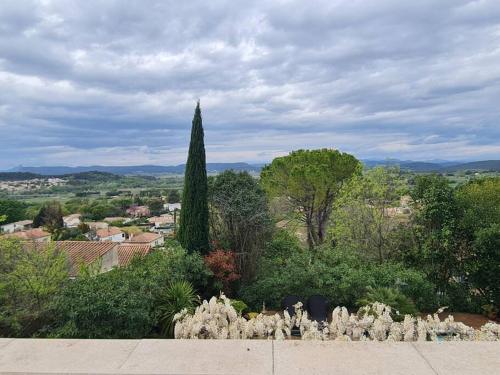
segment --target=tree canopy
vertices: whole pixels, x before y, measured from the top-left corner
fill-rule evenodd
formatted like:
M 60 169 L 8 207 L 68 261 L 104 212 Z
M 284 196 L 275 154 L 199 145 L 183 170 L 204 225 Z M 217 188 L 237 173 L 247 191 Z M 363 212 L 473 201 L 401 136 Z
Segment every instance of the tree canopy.
M 391 208 L 400 204 L 400 198 L 405 188 L 404 180 L 400 176 L 398 168 L 391 170 L 379 167 L 367 171 L 364 175 L 355 176 L 345 187 L 336 205 L 333 217 L 334 224 L 331 230 L 334 242 L 341 248 L 358 252 L 364 257 L 377 260 L 381 263 L 388 258 L 390 252 L 394 250 L 396 240 L 393 235 L 395 228 L 400 224 L 401 218 L 388 213 Z
M 212 237 L 218 241 L 223 247 L 235 251 L 239 264 L 239 270 L 245 280 L 249 278 L 254 274 L 257 261 L 266 240 L 271 231 L 271 219 L 269 213 L 266 195 L 256 179 L 246 172 L 236 172 L 231 170 L 223 172 L 211 180 L 209 197 Z
M 61 206 L 58 201 L 53 201 L 42 206 L 39 212 L 35 217 L 33 221 L 33 227 L 45 227 L 49 232 L 53 233 L 59 229 L 64 227 L 63 215 Z
M 310 249 L 324 242 L 326 231 L 326 226 L 331 214 L 332 206 L 342 187 L 352 176 L 361 172 L 361 164 L 354 156 L 331 149 L 320 149 L 318 150 L 300 150 L 292 152 L 287 156 L 275 158 L 272 163 L 264 168 L 261 173 L 261 181 L 264 188 L 271 197 L 285 196 L 301 214 L 307 229 L 307 239 Z
M 53 244 L 36 246 L 36 248 L 24 245 L 20 240 L 0 238 L 0 336 L 16 336 L 27 337 L 41 329 L 49 319 L 51 304 L 59 291 L 68 279 L 68 266 L 65 254 L 58 251 Z
M 16 222 L 21 220 L 26 219 L 26 214 L 27 204 L 19 201 L 7 199 L 0 199 L 0 216 L 5 216 L 4 221 L 6 223 Z
M 182 208 L 180 216 L 180 224 L 177 237 L 182 246 L 189 251 L 198 251 L 204 253 L 209 251 L 209 244 L 208 205 L 207 198 L 208 188 L 206 168 L 206 160 L 204 142 L 204 134 L 201 113 L 200 104 L 198 101 L 195 111 L 194 117 L 192 122 L 191 139 L 185 173 L 184 186 L 182 198 Z

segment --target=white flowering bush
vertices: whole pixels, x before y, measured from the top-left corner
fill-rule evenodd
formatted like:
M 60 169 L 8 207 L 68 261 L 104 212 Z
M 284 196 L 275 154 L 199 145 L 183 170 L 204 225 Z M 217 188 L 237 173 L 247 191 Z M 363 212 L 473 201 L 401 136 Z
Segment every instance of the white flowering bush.
M 452 315 L 441 321 L 437 314 L 428 315 L 426 319 L 405 315 L 403 322 L 394 322 L 391 316 L 392 311 L 391 307 L 377 302 L 360 308 L 357 314 L 350 314 L 345 307 L 337 307 L 333 310 L 330 323 L 310 320 L 306 311 L 304 311 L 300 302 L 295 307 L 296 315 L 291 317 L 285 309 L 282 317 L 279 313 L 272 316 L 260 314 L 255 318 L 248 320 L 239 315 L 232 306 L 228 298 L 222 294 L 219 298 L 214 297 L 198 306 L 193 314 L 189 314 L 184 310 L 174 316 L 175 327 L 174 334 L 176 339 L 273 339 L 282 340 L 290 337 L 294 328 L 300 330 L 301 339 L 306 340 L 369 341 L 457 341 L 465 340 L 500 341 L 500 325 L 495 323 L 487 323 L 481 329 L 477 330 L 459 322 L 455 322 Z
M 227 297 L 221 294 L 220 298 L 212 297 L 207 303 L 206 299 L 201 305 L 196 308 L 195 313 L 191 315 L 184 310 L 174 316 L 175 325 L 174 334 L 175 338 L 194 339 L 239 339 L 266 338 L 283 339 L 291 335 L 291 328 L 295 322 L 286 312 L 284 318 L 277 314 L 270 316 L 260 314 L 254 319 L 247 320 L 237 313 Z

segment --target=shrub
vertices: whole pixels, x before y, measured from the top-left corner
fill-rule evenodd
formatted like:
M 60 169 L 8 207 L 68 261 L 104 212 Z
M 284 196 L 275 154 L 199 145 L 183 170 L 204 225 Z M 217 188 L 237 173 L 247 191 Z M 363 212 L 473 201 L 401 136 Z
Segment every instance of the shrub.
M 241 278 L 237 270 L 235 252 L 222 250 L 221 249 L 210 252 L 204 259 L 205 263 L 207 266 L 213 273 L 217 281 L 219 281 L 222 285 L 223 291 L 230 296 L 233 282 Z
M 364 296 L 357 301 L 358 306 L 363 307 L 361 306 L 371 305 L 376 302 L 382 303 L 391 307 L 392 311 L 391 316 L 396 321 L 402 321 L 406 314 L 414 315 L 418 312 L 412 300 L 397 289 L 384 287 L 372 288 L 370 286 Z
M 57 325 L 50 335 L 57 337 L 80 338 L 140 338 L 150 333 L 156 322 L 153 310 L 154 302 L 154 296 L 147 286 L 147 280 L 132 276 L 130 272 L 120 269 L 115 269 L 106 273 L 95 276 L 84 276 L 75 280 L 66 287 L 58 298 L 53 311 L 56 318 Z
M 360 297 L 370 279 L 369 275 L 361 269 L 355 267 L 347 262 L 337 261 L 333 258 L 325 259 L 320 256 L 313 260 L 308 252 L 298 252 L 287 257 L 272 259 L 266 258 L 262 263 L 257 277 L 254 281 L 243 286 L 241 290 L 241 297 L 254 308 L 260 308 L 263 302 L 270 308 L 279 308 L 282 299 L 287 295 L 298 295 L 306 298 L 315 294 L 322 294 L 333 304 L 341 304 L 353 306 L 356 299 Z
M 198 299 L 191 284 L 186 281 L 177 281 L 169 284 L 165 291 L 160 296 L 158 304 L 158 309 L 160 312 L 160 323 L 163 335 L 170 337 L 173 337 L 173 332 L 174 324 L 173 319 L 175 315 L 184 309 L 189 313 L 192 313 L 198 301 Z
M 28 337 L 36 333 L 47 325 L 51 318 L 50 306 L 58 292 L 68 280 L 67 267 L 67 261 L 65 255 L 57 251 L 54 246 L 50 245 L 32 248 L 15 239 L 0 238 L 0 336 L 7 336 Z
M 127 268 L 114 269 L 106 273 L 95 276 L 90 275 L 77 278 L 61 291 L 53 310 L 57 323 L 48 335 L 59 337 L 90 338 L 140 338 L 150 335 L 155 335 L 159 330 L 160 316 L 164 314 L 165 296 L 165 286 L 181 281 L 187 281 L 194 287 L 193 293 L 198 290 L 207 293 L 211 292 L 210 279 L 213 274 L 205 267 L 202 256 L 196 253 L 188 254 L 177 243 L 170 241 L 165 249 L 158 249 L 142 258 L 135 258 Z
M 282 299 L 287 295 L 298 295 L 305 298 L 315 294 L 324 295 L 332 305 L 343 305 L 351 307 L 356 306 L 356 301 L 366 293 L 367 287 L 400 287 L 402 293 L 414 301 L 419 309 L 426 310 L 430 309 L 436 305 L 434 286 L 426 280 L 423 273 L 410 269 L 406 269 L 401 264 L 387 263 L 380 265 L 367 263 L 355 255 L 326 248 L 319 248 L 314 258 L 309 252 L 293 249 L 288 256 L 274 257 L 264 257 L 261 262 L 257 276 L 254 281 L 243 285 L 239 295 L 254 309 L 261 308 L 264 302 L 268 308 L 279 308 Z
M 278 230 L 274 235 L 271 241 L 266 244 L 265 250 L 263 255 L 269 259 L 282 258 L 286 258 L 295 253 L 301 253 L 304 251 L 301 247 L 300 243 L 297 237 L 285 230 Z
M 231 305 L 240 315 L 243 313 L 247 310 L 248 310 L 248 307 L 246 303 L 240 300 L 236 300 L 232 299 L 230 301 Z
M 398 288 L 402 293 L 410 298 L 415 304 L 418 309 L 422 311 L 433 311 L 438 305 L 436 290 L 435 285 L 431 283 L 423 272 L 406 267 L 399 263 L 383 263 L 385 264 L 370 266 L 370 272 L 373 277 L 372 287 L 385 287 Z

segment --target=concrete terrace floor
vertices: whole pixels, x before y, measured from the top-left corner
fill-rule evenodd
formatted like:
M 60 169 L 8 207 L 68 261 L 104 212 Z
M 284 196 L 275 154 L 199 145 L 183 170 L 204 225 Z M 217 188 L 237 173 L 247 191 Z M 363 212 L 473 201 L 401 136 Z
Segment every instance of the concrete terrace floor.
M 451 374 L 500 374 L 500 342 L 395 343 L 357 342 L 270 341 L 264 340 L 71 340 L 49 339 L 0 339 L 0 374 L 201 374 L 288 374 L 365 374 Z

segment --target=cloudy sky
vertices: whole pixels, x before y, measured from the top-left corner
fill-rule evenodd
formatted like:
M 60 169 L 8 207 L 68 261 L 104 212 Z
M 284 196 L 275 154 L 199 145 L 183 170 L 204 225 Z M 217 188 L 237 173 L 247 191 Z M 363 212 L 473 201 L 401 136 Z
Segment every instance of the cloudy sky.
M 337 148 L 363 158 L 376 158 L 478 160 L 500 157 L 500 0 L 426 0 L 224 1 L 174 1 L 120 0 L 50 1 L 0 0 L 0 169 L 20 165 L 94 165 L 178 164 L 185 162 L 192 116 L 197 98 L 201 100 L 208 162 L 252 161 L 264 162 L 297 148 Z

